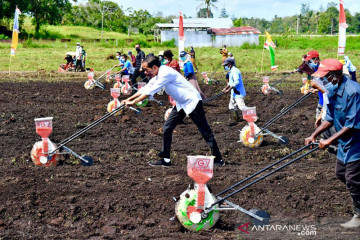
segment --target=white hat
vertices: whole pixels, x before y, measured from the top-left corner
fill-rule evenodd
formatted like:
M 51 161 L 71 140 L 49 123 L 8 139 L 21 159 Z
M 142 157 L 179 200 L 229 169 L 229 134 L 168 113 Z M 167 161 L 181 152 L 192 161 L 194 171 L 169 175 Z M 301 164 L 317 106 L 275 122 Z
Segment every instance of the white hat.
M 79 41 L 77 44 L 76 42 L 76 45 L 80 45 Z

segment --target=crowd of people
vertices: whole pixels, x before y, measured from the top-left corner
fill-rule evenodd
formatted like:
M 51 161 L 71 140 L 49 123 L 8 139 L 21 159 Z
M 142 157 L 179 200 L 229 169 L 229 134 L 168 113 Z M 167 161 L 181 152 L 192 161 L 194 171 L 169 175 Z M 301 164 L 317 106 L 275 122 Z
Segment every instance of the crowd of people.
M 336 146 L 336 177 L 345 183 L 353 200 L 354 217 L 349 221 L 341 225 L 346 228 L 360 227 L 360 99 L 360 84 L 356 82 L 356 68 L 351 62 L 348 56 L 345 56 L 343 62 L 333 59 L 326 59 L 321 61 L 318 51 L 309 51 L 303 58 L 302 64 L 295 70 L 301 74 L 305 73 L 312 86 L 311 91 L 320 98 L 315 113 L 315 125 L 316 129 L 312 135 L 305 139 L 305 145 L 317 142 L 316 138 L 320 135 L 319 148 L 324 149 L 332 145 Z M 163 88 L 176 101 L 176 105 L 163 125 L 163 146 L 159 154 L 160 160 L 149 163 L 154 166 L 171 166 L 170 154 L 172 138 L 172 134 L 176 126 L 188 115 L 195 124 L 215 157 L 214 166 L 224 166 L 225 162 L 218 147 L 213 133 L 207 121 L 203 107 L 203 102 L 206 98 L 199 87 L 191 57 L 195 57 L 195 52 L 192 47 L 190 52 L 180 52 L 180 59 L 183 64 L 183 75 L 181 74 L 179 64 L 173 57 L 173 53 L 169 50 L 159 53 L 157 57 L 150 53 L 147 57 L 142 53 L 143 58 L 138 63 L 139 71 L 144 73 L 149 79 L 148 84 L 128 99 L 123 100 L 123 104 L 132 105 L 153 95 Z M 226 93 L 231 92 L 230 96 L 229 109 L 233 111 L 243 110 L 247 108 L 244 100 L 246 93 L 240 70 L 236 67 L 235 60 L 224 46 L 220 51 L 222 58 L 222 64 L 227 72 L 227 86 L 222 90 Z
M 83 45 L 82 47 L 79 42 L 78 44 L 77 42 L 75 52 L 68 52 L 64 58 L 65 61 L 66 59 L 66 64 L 61 64 L 59 67 L 58 71 L 62 72 L 65 71 L 73 71 L 77 72 L 81 71 L 82 72 L 86 71 L 86 57 L 87 55 Z
M 311 83 L 310 91 L 318 96 L 318 102 L 315 112 L 315 130 L 311 136 L 305 139 L 305 145 L 317 142 L 317 137 L 321 137 L 318 143 L 320 149 L 324 149 L 335 145 L 336 163 L 336 177 L 345 184 L 353 200 L 354 217 L 348 222 L 341 225 L 346 228 L 360 227 L 360 93 L 360 85 L 356 80 L 356 68 L 347 55 L 343 60 L 329 59 L 321 60 L 319 52 L 313 50 L 302 56 L 302 63 L 295 71 L 301 74 L 306 74 L 308 79 Z M 188 115 L 197 127 L 215 157 L 214 166 L 224 166 L 225 162 L 218 147 L 215 137 L 207 121 L 203 106 L 206 97 L 199 86 L 196 74 L 198 70 L 195 60 L 195 51 L 193 47 L 186 51 L 179 52 L 179 61 L 175 59 L 171 50 L 160 51 L 157 55 L 150 53 L 146 56 L 142 50 L 140 44 L 135 44 L 136 56 L 130 51 L 126 53 L 117 52 L 116 57 L 119 63 L 113 66 L 119 68 L 118 73 L 122 75 L 130 75 L 132 85 L 136 87 L 138 81 L 148 83 L 132 96 L 122 101 L 123 104 L 132 105 L 152 96 L 162 89 L 176 101 L 176 105 L 165 122 L 163 128 L 163 141 L 162 148 L 158 155 L 160 160 L 149 163 L 153 166 L 171 166 L 170 154 L 172 139 L 172 134 L 176 126 Z M 226 72 L 227 85 L 222 91 L 230 94 L 229 111 L 237 113 L 247 108 L 245 102 L 246 92 L 241 73 L 236 64 L 234 56 L 224 45 L 220 50 L 222 66 Z M 85 70 L 86 51 L 78 43 L 74 58 L 68 54 L 65 59 L 67 60 L 66 68 L 75 66 L 75 70 Z

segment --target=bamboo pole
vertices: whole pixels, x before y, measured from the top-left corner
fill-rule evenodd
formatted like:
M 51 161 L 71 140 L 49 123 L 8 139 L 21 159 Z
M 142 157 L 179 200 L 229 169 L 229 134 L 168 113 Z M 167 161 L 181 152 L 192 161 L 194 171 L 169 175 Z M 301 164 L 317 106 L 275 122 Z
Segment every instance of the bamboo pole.
M 9 62 L 9 75 L 10 77 L 11 69 L 11 59 L 12 57 L 10 53 Z
M 264 47 L 266 35 L 266 34 L 265 32 L 264 39 L 263 50 L 262 54 L 262 58 L 261 69 L 260 74 L 264 73 L 263 72 L 263 66 L 264 56 L 264 52 L 265 48 Z

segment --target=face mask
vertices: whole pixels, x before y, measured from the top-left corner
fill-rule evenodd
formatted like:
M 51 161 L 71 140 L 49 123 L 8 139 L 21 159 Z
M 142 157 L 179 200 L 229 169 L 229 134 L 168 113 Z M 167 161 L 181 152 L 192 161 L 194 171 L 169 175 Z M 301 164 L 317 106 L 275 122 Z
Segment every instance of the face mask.
M 164 59 L 163 62 L 164 65 L 168 64 L 170 62 L 168 60 Z
M 224 65 L 224 69 L 227 71 L 231 70 L 230 69 L 229 66 L 226 65 L 225 67 Z
M 326 90 L 330 93 L 338 88 L 338 84 L 334 85 L 333 84 L 329 82 L 330 83 L 328 83 L 325 85 L 324 86 Z
M 163 56 L 159 56 L 159 60 L 162 61 L 163 61 Z
M 310 62 L 309 64 L 310 68 L 315 69 L 317 65 L 315 62 Z
M 116 56 L 117 59 L 120 59 L 120 56 Z
M 140 48 L 139 49 L 138 47 L 134 49 L 138 52 L 140 51 Z
M 180 57 L 181 60 L 183 61 L 187 60 L 186 59 L 185 55 L 184 57 Z

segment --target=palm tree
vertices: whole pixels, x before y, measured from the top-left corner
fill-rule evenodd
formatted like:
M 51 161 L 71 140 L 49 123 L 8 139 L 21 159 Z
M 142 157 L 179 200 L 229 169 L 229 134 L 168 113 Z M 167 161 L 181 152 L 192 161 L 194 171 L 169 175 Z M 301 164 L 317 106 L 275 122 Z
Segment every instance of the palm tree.
M 198 5 L 197 9 L 201 9 L 201 7 L 205 6 L 205 7 L 207 11 L 207 18 L 211 17 L 210 16 L 210 7 L 214 7 L 216 10 L 217 8 L 214 3 L 218 2 L 218 0 L 198 0 L 196 1 L 201 1 L 202 3 Z

